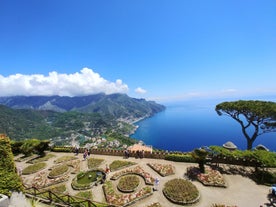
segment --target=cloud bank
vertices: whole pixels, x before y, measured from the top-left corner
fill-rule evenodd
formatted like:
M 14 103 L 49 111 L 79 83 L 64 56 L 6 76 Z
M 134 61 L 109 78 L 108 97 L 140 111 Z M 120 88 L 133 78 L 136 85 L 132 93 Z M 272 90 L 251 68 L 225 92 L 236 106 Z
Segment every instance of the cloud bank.
M 81 73 L 77 72 L 72 74 L 60 74 L 54 71 L 50 72 L 48 76 L 46 76 L 39 74 L 28 75 L 18 74 L 12 75 L 5 77 L 0 75 L 0 96 L 14 96 L 18 95 L 31 96 L 39 95 L 48 96 L 54 95 L 65 96 L 79 96 L 95 94 L 100 93 L 112 94 L 113 93 L 128 93 L 128 86 L 119 79 L 114 82 L 111 82 L 105 79 L 91 69 L 87 68 L 83 68 L 80 72 Z
M 145 94 L 147 91 L 144 89 L 140 87 L 139 87 L 135 89 L 135 92 L 139 94 Z

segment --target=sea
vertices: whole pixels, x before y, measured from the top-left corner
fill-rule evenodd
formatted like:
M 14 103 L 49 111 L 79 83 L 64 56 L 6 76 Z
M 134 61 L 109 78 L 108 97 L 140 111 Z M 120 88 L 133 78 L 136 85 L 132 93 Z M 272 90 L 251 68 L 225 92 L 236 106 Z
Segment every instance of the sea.
M 158 113 L 153 116 L 135 123 L 138 127 L 134 134 L 131 135 L 131 137 L 139 140 L 146 144 L 158 149 L 172 151 L 189 152 L 196 148 L 215 145 L 220 146 L 229 141 L 233 142 L 240 150 L 245 150 L 247 147 L 247 142 L 241 130 L 241 127 L 237 121 L 230 117 L 225 115 L 219 116 L 215 110 L 215 106 L 220 102 L 189 102 L 166 105 L 166 110 Z M 259 144 L 266 146 L 271 151 L 276 151 L 276 131 L 258 136 L 253 145 L 254 148 Z

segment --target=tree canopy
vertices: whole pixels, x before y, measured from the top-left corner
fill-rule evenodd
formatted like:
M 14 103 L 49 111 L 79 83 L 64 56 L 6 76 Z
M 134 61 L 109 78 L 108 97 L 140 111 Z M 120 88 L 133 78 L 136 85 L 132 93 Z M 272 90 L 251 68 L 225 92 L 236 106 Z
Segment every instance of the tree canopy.
M 242 129 L 242 132 L 245 137 L 247 141 L 247 150 L 251 150 L 254 142 L 258 136 L 267 133 L 272 132 L 276 132 L 276 103 L 267 101 L 239 100 L 240 101 L 228 102 L 224 102 L 217 105 L 215 109 L 219 116 L 226 115 L 231 117 L 239 123 Z

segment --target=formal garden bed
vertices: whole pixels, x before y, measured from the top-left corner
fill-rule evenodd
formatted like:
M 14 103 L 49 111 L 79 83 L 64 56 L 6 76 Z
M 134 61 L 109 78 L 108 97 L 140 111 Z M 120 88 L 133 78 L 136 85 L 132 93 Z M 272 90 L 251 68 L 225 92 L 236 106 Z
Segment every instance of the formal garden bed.
M 198 167 L 191 167 L 187 168 L 187 176 L 192 179 L 195 179 L 202 183 L 202 184 L 206 186 L 223 187 L 227 187 L 226 182 L 222 174 L 218 171 L 208 166 L 205 166 L 205 173 L 201 173 Z
M 81 172 L 75 176 L 75 177 L 72 181 L 71 185 L 73 189 L 78 190 L 84 190 L 92 188 L 95 184 L 96 186 L 98 182 L 103 182 L 104 179 L 105 181 L 104 177 L 106 177 L 105 172 L 101 171 L 103 170 L 96 169 L 94 170 L 90 170 L 85 172 Z
M 158 202 L 154 203 L 153 203 L 147 206 L 148 207 L 162 207 L 162 205 Z
M 121 160 L 116 160 L 114 161 L 109 165 L 110 171 L 114 171 L 123 169 L 123 168 L 131 166 L 137 164 L 137 163 L 129 161 Z
M 61 162 L 66 162 L 78 159 L 77 157 L 73 156 L 63 156 L 59 158 L 54 161 L 56 164 L 63 163 Z
M 195 185 L 190 182 L 190 181 L 179 178 L 176 178 L 165 183 L 163 190 L 163 193 L 168 200 L 174 203 L 182 205 L 192 204 L 198 202 L 200 197 L 199 191 L 198 190 Z
M 48 178 L 53 179 L 64 175 L 69 172 L 69 168 L 67 164 L 60 164 L 62 165 L 55 166 L 55 167 L 51 169 L 50 173 L 48 174 Z
M 53 179 L 49 179 L 48 176 L 48 172 L 44 170 L 36 174 L 32 181 L 31 186 L 38 188 L 43 188 L 60 183 L 67 181 L 68 181 L 70 175 L 66 174 Z
M 72 174 L 76 174 L 80 172 L 80 160 L 78 159 L 76 160 L 72 160 L 65 163 L 72 168 L 71 173 Z
M 115 189 L 114 188 L 112 181 L 106 181 L 103 186 L 103 190 L 105 195 L 106 201 L 111 205 L 125 206 L 144 198 L 149 196 L 152 195 L 152 188 L 148 186 L 146 186 L 132 193 L 117 193 Z
M 125 175 L 120 178 L 117 186 L 118 190 L 124 193 L 130 193 L 135 191 L 139 185 L 140 184 L 140 180 L 138 176 L 136 175 Z
M 36 163 L 48 161 L 50 159 L 54 157 L 57 157 L 53 154 L 49 153 L 44 156 L 36 157 L 35 158 L 28 161 L 26 162 L 28 163 L 35 164 Z
M 102 163 L 104 160 L 105 159 L 92 158 L 91 158 L 87 159 L 88 170 L 89 169 L 98 168 Z
M 151 185 L 155 184 L 154 183 L 154 179 L 155 180 L 148 172 L 144 171 L 144 169 L 139 166 L 137 166 L 133 168 L 128 168 L 124 170 L 118 172 L 113 175 L 110 179 L 112 180 L 116 180 L 120 177 L 124 175 L 130 174 L 134 174 L 142 176 L 144 179 L 146 184 Z
M 47 164 L 43 162 L 38 162 L 40 163 L 33 164 L 28 166 L 22 170 L 22 174 L 25 175 L 27 175 L 35 173 L 40 171 L 46 168 Z
M 152 163 L 148 163 L 148 167 L 149 166 L 159 174 L 164 177 L 170 175 L 171 175 L 175 173 L 175 168 L 170 164 L 166 164 Z

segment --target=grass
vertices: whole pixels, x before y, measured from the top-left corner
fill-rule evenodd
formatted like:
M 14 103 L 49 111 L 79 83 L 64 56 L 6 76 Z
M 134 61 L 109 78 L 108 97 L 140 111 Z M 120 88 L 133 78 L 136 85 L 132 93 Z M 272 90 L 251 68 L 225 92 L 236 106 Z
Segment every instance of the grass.
M 179 178 L 177 178 L 172 180 L 171 180 L 166 183 L 163 189 L 163 192 L 167 199 L 169 199 L 171 202 L 179 204 L 190 204 L 194 203 L 199 200 L 199 192 L 195 185 L 190 182 L 190 181 Z
M 95 182 L 97 179 L 97 171 L 89 171 L 84 173 L 83 172 L 82 176 L 78 176 L 77 183 L 80 184 L 88 184 L 92 182 Z
M 93 198 L 92 192 L 90 191 L 80 191 L 82 192 L 78 192 L 75 196 L 83 199 L 88 199 L 92 200 Z
M 36 158 L 32 160 L 31 160 L 27 162 L 33 164 L 37 163 L 47 161 L 51 158 L 56 157 L 54 154 L 48 154 L 42 157 Z
M 139 185 L 140 181 L 138 176 L 136 175 L 128 175 L 121 177 L 117 186 L 118 189 L 123 192 L 133 192 Z
M 66 164 L 62 164 L 62 165 L 57 166 L 53 168 L 49 174 L 49 177 L 52 178 L 57 177 L 62 175 L 69 170 L 69 168 Z
M 77 159 L 76 157 L 72 156 L 63 156 L 59 158 L 54 161 L 56 164 L 69 161 Z
M 88 164 L 88 168 L 91 169 L 99 167 L 100 165 L 104 160 L 105 159 L 90 158 L 87 160 Z
M 47 164 L 43 162 L 38 162 L 40 163 L 33 164 L 27 167 L 22 170 L 22 174 L 25 175 L 32 174 L 37 172 L 43 169 L 47 166 Z
M 121 169 L 121 168 L 130 166 L 136 164 L 136 163 L 130 161 L 126 161 L 116 160 L 112 162 L 109 166 L 111 171 L 115 171 Z

